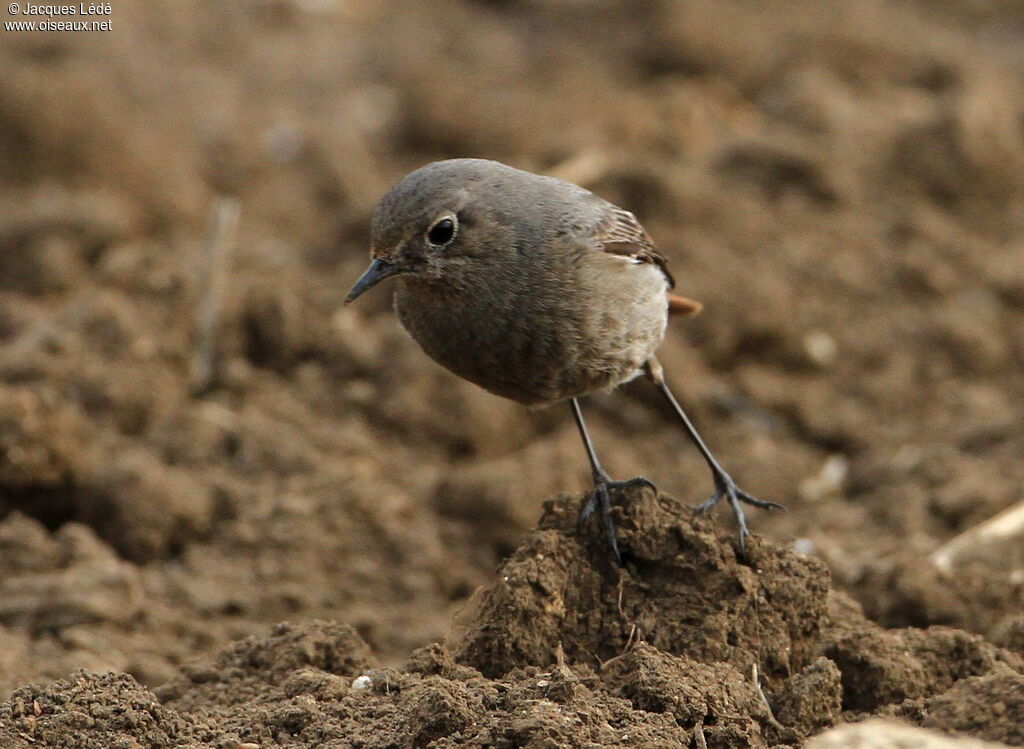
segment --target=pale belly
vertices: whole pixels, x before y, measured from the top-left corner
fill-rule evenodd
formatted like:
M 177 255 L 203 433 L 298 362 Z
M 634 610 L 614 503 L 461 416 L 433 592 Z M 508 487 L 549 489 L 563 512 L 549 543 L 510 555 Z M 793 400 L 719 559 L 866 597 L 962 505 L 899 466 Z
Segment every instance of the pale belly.
M 479 293 L 465 299 L 439 299 L 435 293 L 418 293 L 412 284 L 399 284 L 395 297 L 395 309 L 401 323 L 427 354 L 451 371 L 493 393 L 530 406 L 540 406 L 612 388 L 637 376 L 663 339 L 667 318 L 666 288 L 658 270 L 646 266 L 657 274 L 601 296 L 592 295 L 585 309 L 578 309 L 532 294 L 523 298 L 532 300 L 535 305 L 507 298 L 494 302 Z

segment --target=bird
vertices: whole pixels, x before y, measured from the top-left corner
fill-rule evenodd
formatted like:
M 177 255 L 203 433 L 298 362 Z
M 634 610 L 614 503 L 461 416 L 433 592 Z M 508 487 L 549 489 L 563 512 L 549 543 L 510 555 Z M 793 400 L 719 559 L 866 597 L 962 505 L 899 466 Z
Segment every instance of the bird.
M 781 504 L 756 498 L 739 487 L 717 461 L 669 387 L 655 352 L 664 339 L 669 314 L 688 316 L 701 312 L 701 303 L 672 293 L 675 283 L 667 261 L 634 215 L 577 185 L 482 158 L 457 158 L 433 162 L 408 173 L 381 198 L 371 218 L 370 263 L 343 300 L 348 304 L 384 280 L 394 278 L 394 309 L 401 325 L 430 357 L 453 373 L 497 395 L 533 408 L 568 402 L 590 465 L 594 487 L 578 516 L 579 530 L 598 511 L 613 558 L 622 563 L 611 506 L 611 493 L 639 483 L 654 487 L 645 477 L 614 482 L 600 463 L 582 414 L 580 398 L 608 390 L 645 375 L 660 392 L 711 470 L 714 492 L 695 510 L 702 514 L 724 499 L 737 519 L 740 554 L 745 554 L 749 531 L 742 505 L 781 510 Z

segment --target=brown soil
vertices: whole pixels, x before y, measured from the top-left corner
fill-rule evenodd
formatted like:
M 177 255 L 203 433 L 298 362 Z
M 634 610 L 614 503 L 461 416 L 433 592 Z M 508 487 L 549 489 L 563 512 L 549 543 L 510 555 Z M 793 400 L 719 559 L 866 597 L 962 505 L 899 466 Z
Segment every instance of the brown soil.
M 829 588 L 829 575 L 821 562 L 763 541 L 753 545 L 746 560 L 738 559 L 731 542 L 706 519 L 680 523 L 688 513 L 676 500 L 639 488 L 622 497 L 618 508 L 625 567 L 609 564 L 607 551 L 574 532 L 579 499 L 564 495 L 548 503 L 540 526 L 498 571 L 497 581 L 480 593 L 469 621 L 446 642 L 417 649 L 402 669 L 377 667 L 370 649 L 351 626 L 323 621 L 277 625 L 268 637 L 236 641 L 214 660 L 190 665 L 153 694 L 126 674 L 91 675 L 83 671 L 47 687 L 22 686 L 0 710 L 0 737 L 6 746 L 167 746 L 510 747 L 665 746 L 754 747 L 793 745 L 842 718 L 884 713 L 945 730 L 957 730 L 1018 743 L 1024 740 L 1024 658 L 965 632 L 946 628 L 885 630 L 863 617 L 854 602 Z
M 991 540 L 943 568 L 930 558 L 944 543 L 1020 501 L 1024 482 L 1024 104 L 1021 9 L 1013 2 L 810 3 L 406 0 L 166 2 L 113 3 L 113 32 L 3 32 L 0 85 L 0 635 L 0 746 L 565 746 L 792 746 L 840 720 L 876 715 L 1024 746 L 1024 544 Z M 718 456 L 749 491 L 787 504 L 788 513 L 753 513 L 750 560 L 737 560 L 729 517 L 695 518 L 688 509 L 712 489 L 704 465 L 643 381 L 585 403 L 600 454 L 615 477 L 648 475 L 664 493 L 637 490 L 617 500 L 624 569 L 573 528 L 587 468 L 567 410 L 528 411 L 477 390 L 433 365 L 397 327 L 382 289 L 340 313 L 339 302 L 365 262 L 368 216 L 377 197 L 404 172 L 436 157 L 485 156 L 576 180 L 636 212 L 670 259 L 681 292 L 706 303 L 701 317 L 675 323 L 659 355 L 675 388 Z M 240 206 L 240 227 L 222 275 L 209 273 L 207 223 L 226 195 Z M 197 318 L 211 299 L 218 312 L 211 358 Z

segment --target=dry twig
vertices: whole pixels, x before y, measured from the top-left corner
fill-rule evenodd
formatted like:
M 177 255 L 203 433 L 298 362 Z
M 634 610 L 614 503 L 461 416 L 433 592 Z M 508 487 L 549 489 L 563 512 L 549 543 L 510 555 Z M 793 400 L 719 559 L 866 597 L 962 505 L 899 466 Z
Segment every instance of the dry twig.
M 930 559 L 935 566 L 945 573 L 952 573 L 958 560 L 972 556 L 971 552 L 985 546 L 1019 537 L 1024 537 L 1024 500 L 1014 505 L 993 517 L 973 527 L 953 538 L 931 554 Z
M 192 393 L 199 395 L 209 392 L 217 383 L 219 372 L 218 339 L 230 258 L 235 245 L 240 213 L 240 205 L 237 199 L 224 197 L 217 201 L 211 213 L 204 253 L 198 276 L 198 294 L 199 302 L 196 324 L 196 345 L 191 372 Z

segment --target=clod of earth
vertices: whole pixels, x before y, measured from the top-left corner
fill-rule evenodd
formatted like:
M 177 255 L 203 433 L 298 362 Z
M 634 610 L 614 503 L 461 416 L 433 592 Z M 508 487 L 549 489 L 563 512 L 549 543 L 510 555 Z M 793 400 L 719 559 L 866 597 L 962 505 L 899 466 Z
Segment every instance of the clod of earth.
M 749 562 L 739 561 L 730 534 L 671 498 L 637 486 L 616 507 L 625 567 L 612 565 L 601 544 L 576 535 L 575 520 L 581 498 L 561 495 L 546 502 L 541 524 L 500 568 L 495 584 L 481 592 L 467 628 L 452 631 L 446 643 L 419 648 L 402 669 L 380 668 L 359 635 L 348 625 L 320 621 L 278 625 L 269 637 L 240 640 L 211 662 L 189 666 L 154 695 L 126 675 L 80 673 L 45 687 L 24 686 L 0 707 L 0 746 L 108 747 L 142 741 L 151 747 L 261 746 L 322 747 L 509 747 L 678 746 L 743 747 L 793 746 L 846 718 L 882 715 L 946 731 L 961 731 L 991 740 L 1024 744 L 1024 659 L 972 635 L 948 628 L 884 630 L 865 619 L 851 600 L 832 590 L 822 563 L 762 540 L 751 545 Z

